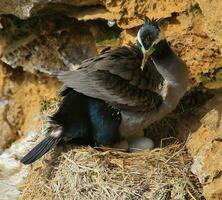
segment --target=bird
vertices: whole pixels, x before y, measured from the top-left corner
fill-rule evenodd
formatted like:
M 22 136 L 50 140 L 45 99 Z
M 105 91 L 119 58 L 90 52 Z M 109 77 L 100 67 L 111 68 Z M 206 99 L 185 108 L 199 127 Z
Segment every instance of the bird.
M 76 144 L 97 146 L 95 145 L 103 145 L 112 146 L 127 138 L 143 135 L 143 130 L 156 121 L 162 118 L 172 111 L 177 105 L 182 96 L 184 95 L 188 86 L 188 71 L 185 62 L 176 55 L 170 46 L 158 25 L 158 21 L 150 19 L 146 17 L 145 22 L 139 30 L 137 34 L 136 44 L 109 49 L 94 57 L 85 60 L 81 63 L 79 68 L 73 71 L 58 72 L 57 77 L 65 86 L 60 95 L 63 99 L 57 112 L 51 118 L 51 128 L 49 135 L 20 160 L 24 164 L 29 164 L 35 161 L 41 157 L 53 147 L 61 141 L 71 141 Z

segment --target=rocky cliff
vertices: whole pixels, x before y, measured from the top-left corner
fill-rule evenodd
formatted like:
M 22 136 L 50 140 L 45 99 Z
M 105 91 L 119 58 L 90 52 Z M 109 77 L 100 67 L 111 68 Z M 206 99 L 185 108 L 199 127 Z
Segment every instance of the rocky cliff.
M 56 92 L 62 84 L 50 75 L 57 71 L 73 69 L 83 60 L 94 55 L 102 49 L 108 46 L 113 47 L 134 42 L 136 32 L 142 23 L 141 16 L 147 15 L 151 18 L 162 18 L 161 27 L 173 49 L 189 66 L 191 87 L 204 87 L 203 93 L 209 90 L 213 97 L 203 105 L 198 106 L 187 115 L 182 115 L 181 119 L 176 121 L 173 126 L 180 138 L 187 138 L 187 135 L 191 135 L 186 144 L 193 161 L 190 169 L 198 178 L 203 187 L 203 193 L 206 199 L 222 199 L 221 181 L 222 166 L 220 160 L 222 154 L 221 137 L 221 110 L 222 104 L 220 88 L 222 87 L 222 2 L 218 0 L 211 1 L 207 0 L 157 0 L 120 0 L 88 0 L 84 1 L 72 0 L 58 0 L 52 1 L 34 0 L 1 0 L 0 5 L 1 22 L 0 31 L 0 53 L 1 57 L 0 74 L 0 121 L 1 135 L 0 148 L 1 152 L 0 159 L 0 197 L 4 199 L 16 199 L 21 192 L 15 186 L 21 182 L 22 178 L 28 171 L 18 161 L 21 156 L 32 144 L 45 121 L 46 111 L 56 100 Z M 115 22 L 115 26 L 109 27 L 107 22 L 111 23 Z M 196 98 L 195 95 L 190 97 L 189 102 Z

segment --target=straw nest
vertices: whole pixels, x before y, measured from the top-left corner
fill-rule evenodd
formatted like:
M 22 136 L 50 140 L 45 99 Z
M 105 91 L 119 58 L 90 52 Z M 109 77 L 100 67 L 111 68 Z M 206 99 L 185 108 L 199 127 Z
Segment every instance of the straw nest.
M 59 199 L 64 200 L 97 200 L 99 199 L 104 200 L 147 199 L 156 200 L 172 199 L 176 200 L 191 199 L 204 199 L 201 194 L 201 188 L 196 177 L 190 171 L 191 160 L 183 145 L 176 144 L 163 148 L 155 149 L 151 151 L 143 151 L 135 153 L 126 153 L 114 150 L 100 151 L 94 149 L 90 147 L 74 148 L 73 146 L 59 147 L 31 166 L 29 175 L 23 185 L 19 187 L 23 190 L 19 200 L 39 200 L 43 199 L 46 200 L 51 199 L 55 200 Z
M 96 150 L 90 147 L 77 147 L 69 145 L 63 146 L 59 146 L 38 161 L 31 165 L 29 175 L 23 184 L 18 186 L 23 191 L 19 200 L 99 200 L 144 200 L 166 200 L 170 199 L 177 200 L 185 200 L 189 199 L 198 200 L 205 199 L 202 195 L 202 188 L 196 177 L 191 173 L 190 168 L 192 163 L 192 159 L 187 152 L 184 144 L 170 144 L 163 148 L 157 148 L 151 151 L 142 151 L 135 153 L 127 153 L 111 149 Z M 42 110 L 43 116 L 48 116 L 55 112 L 61 99 L 53 99 L 51 100 L 42 102 Z M 45 119 L 43 119 L 43 131 L 48 126 Z M 159 122 L 155 127 L 159 127 L 166 131 L 165 125 L 163 129 Z M 159 130 L 152 130 L 151 132 L 155 133 L 155 139 Z

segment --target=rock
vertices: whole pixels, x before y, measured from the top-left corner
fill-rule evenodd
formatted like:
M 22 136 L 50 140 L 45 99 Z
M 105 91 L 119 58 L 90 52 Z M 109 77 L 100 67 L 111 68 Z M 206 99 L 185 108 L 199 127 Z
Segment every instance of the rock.
M 0 57 L 2 57 L 2 55 L 4 51 L 4 50 L 6 47 L 6 42 L 5 37 L 4 39 L 1 35 L 0 38 Z
M 172 13 L 181 13 L 185 11 L 189 2 L 188 0 L 177 1 L 171 0 L 167 1 L 163 0 L 157 1 L 159 2 L 153 1 L 140 1 L 138 2 L 134 0 L 133 1 L 129 0 L 121 1 L 116 0 L 112 1 L 108 0 L 102 0 L 102 1 L 108 10 L 114 15 L 116 19 L 120 19 L 118 20 L 118 24 L 121 28 L 126 29 L 128 29 L 136 27 L 142 24 L 144 22 L 141 20 L 137 18 L 145 15 L 151 18 L 153 18 L 170 17 Z
M 204 195 L 208 200 L 222 200 L 222 186 L 221 188 L 222 180 L 222 164 L 221 160 L 222 154 L 222 122 L 221 118 L 222 112 L 222 92 L 220 92 L 204 106 L 201 110 L 196 113 L 195 117 L 191 117 L 191 119 L 183 126 L 187 126 L 192 133 L 187 143 L 188 150 L 193 157 L 192 172 L 197 175 L 200 181 L 203 185 L 203 189 Z
M 116 19 L 114 15 L 105 8 L 103 7 L 94 8 L 92 7 L 87 7 L 89 8 L 85 8 L 84 10 L 80 8 L 76 8 L 71 11 L 73 12 L 68 13 L 67 16 L 77 18 L 75 19 L 87 21 L 88 20 L 93 20 L 100 19 L 111 20 Z
M 28 167 L 21 164 L 20 161 L 21 156 L 25 154 L 25 150 L 30 147 L 33 146 L 33 141 L 37 133 L 35 131 L 31 131 L 26 135 L 28 136 L 24 138 L 17 143 L 14 143 L 10 148 L 5 151 L 0 156 L 0 180 L 1 178 L 0 187 L 0 199 L 17 199 L 20 194 L 20 190 L 17 188 L 20 183 L 21 185 L 28 172 Z
M 220 4 L 219 0 L 213 3 L 209 0 L 197 0 L 193 1 L 187 0 L 182 0 L 178 2 L 171 0 L 166 2 L 162 0 L 157 3 L 153 1 L 145 2 L 146 1 L 137 2 L 128 0 L 123 2 L 119 1 L 111 1 L 107 0 L 99 1 L 71 1 L 61 0 L 53 1 L 53 5 L 48 1 L 31 1 L 25 0 L 18 6 L 18 1 L 14 1 L 10 4 L 2 3 L 2 8 L 6 8 L 1 13 L 10 13 L 20 17 L 25 18 L 43 13 L 48 15 L 48 13 L 64 13 L 70 17 L 85 21 L 98 19 L 115 20 L 118 26 L 123 30 L 121 36 L 123 43 L 127 44 L 135 41 L 134 37 L 137 29 L 143 22 L 140 18 L 145 15 L 156 18 L 163 18 L 161 25 L 164 32 L 168 40 L 176 52 L 187 64 L 190 70 L 191 78 L 195 84 L 201 81 L 201 72 L 207 73 L 214 68 L 221 66 L 222 57 L 221 52 L 221 45 L 220 32 L 222 29 L 220 25 Z M 92 48 L 94 42 L 91 38 L 90 46 L 83 41 L 83 46 L 88 46 L 85 50 L 91 48 L 90 52 L 80 53 L 75 51 L 71 54 L 74 59 L 69 60 L 71 50 L 56 51 L 64 44 L 61 38 L 66 37 L 69 44 L 75 47 L 76 43 L 69 38 L 74 38 L 81 41 L 80 36 L 75 36 L 70 32 L 65 32 L 63 36 L 48 34 L 56 32 L 56 28 L 50 31 L 50 27 L 55 27 L 56 20 L 46 19 L 40 21 L 47 22 L 41 26 L 48 28 L 40 32 L 41 37 L 32 34 L 15 47 L 9 48 L 2 60 L 12 66 L 25 66 L 25 70 L 33 71 L 32 65 L 42 72 L 50 73 L 57 70 L 75 68 L 76 60 L 78 64 L 81 60 L 76 58 L 83 54 L 82 58 L 86 58 L 88 56 L 95 55 L 95 49 Z M 27 45 L 35 46 L 37 42 L 37 46 L 33 53 L 28 50 Z M 215 10 L 214 15 L 210 10 Z M 42 35 L 41 32 L 48 33 Z M 46 60 L 48 64 L 42 62 Z M 18 60 L 18 57 L 23 58 Z M 15 12 L 15 6 L 17 9 Z M 67 28 L 70 30 L 70 26 Z
M 36 76 L 18 69 L 12 69 L 7 66 L 0 65 L 0 126 L 1 130 L 0 151 L 0 199 L 8 200 L 17 199 L 20 193 L 18 186 L 22 184 L 22 182 L 28 173 L 28 168 L 20 163 L 20 158 L 30 149 L 34 146 L 34 143 L 42 127 L 41 109 L 43 100 L 47 105 L 47 101 L 55 97 L 55 92 L 60 86 L 57 80 L 48 77 L 40 76 Z
M 0 65 L 0 121 L 1 131 L 0 150 L 10 147 L 11 143 L 15 141 L 23 136 L 28 132 L 35 127 L 37 129 L 41 128 L 41 109 L 43 100 L 47 102 L 50 99 L 54 98 L 57 90 L 61 84 L 57 80 L 53 79 L 49 79 L 45 77 L 37 77 L 31 74 L 23 72 L 21 69 L 10 69 L 9 67 Z
M 96 49 L 95 40 L 92 36 L 86 25 L 76 20 L 60 16 L 54 17 L 44 17 L 40 18 L 32 18 L 26 21 L 22 21 L 14 17 L 5 17 L 2 19 L 4 28 L 0 33 L 3 38 L 7 41 L 7 45 L 4 49 L 1 60 L 14 68 L 22 66 L 24 70 L 34 73 L 38 71 L 50 74 L 58 71 L 72 69 L 83 60 L 96 54 Z M 13 32 L 9 31 L 13 28 Z
M 0 126 L 1 130 L 0 139 L 0 153 L 14 141 L 16 140 L 16 135 L 14 131 L 12 130 L 13 128 L 11 123 L 10 125 L 10 122 L 7 117 L 7 114 L 10 109 L 9 102 L 4 96 L 3 93 L 5 83 L 6 75 L 1 64 L 0 65 Z
M 203 14 L 204 19 L 205 23 L 204 24 L 204 28 L 206 32 L 211 38 L 217 40 L 222 46 L 222 37 L 221 39 L 222 31 L 222 15 L 221 11 L 222 3 L 220 0 L 213 0 L 215 1 L 207 0 L 196 0 L 198 3 Z
M 50 5 L 52 6 L 56 4 L 60 5 L 62 8 L 62 5 L 66 5 L 69 9 L 72 6 L 80 7 L 81 6 L 97 5 L 101 3 L 100 2 L 99 0 L 88 0 L 84 1 L 78 0 L 71 0 L 73 1 L 67 0 L 53 0 L 55 1 L 49 0 L 22 0 L 24 1 L 18 0 L 3 0 L 1 1 L 0 14 L 12 14 L 23 19 L 27 18 L 39 12 L 46 7 L 50 7 Z
M 9 108 L 8 102 L 5 100 L 0 100 L 0 117 L 1 131 L 0 148 L 0 152 L 2 152 L 10 143 L 16 139 L 16 135 L 15 134 L 12 130 L 10 125 L 7 119 L 7 117 L 6 115 Z

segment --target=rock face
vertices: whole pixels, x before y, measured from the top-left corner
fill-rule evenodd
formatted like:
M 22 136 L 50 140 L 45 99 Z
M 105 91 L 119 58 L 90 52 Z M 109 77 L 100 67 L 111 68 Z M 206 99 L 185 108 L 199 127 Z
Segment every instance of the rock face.
M 4 149 L 6 146 L 7 148 L 7 144 L 14 140 L 15 136 L 11 130 L 11 127 L 10 126 L 5 119 L 5 114 L 7 110 L 8 106 L 8 102 L 4 100 L 1 100 L 0 105 L 0 122 L 2 122 L 1 125 L 1 129 L 2 129 L 1 133 L 0 150 Z
M 9 0 L 1 0 L 0 5 L 1 22 L 0 31 L 0 58 L 6 65 L 0 67 L 0 125 L 1 131 L 0 151 L 4 151 L 17 141 L 26 136 L 31 131 L 38 132 L 42 125 L 40 120 L 42 107 L 46 106 L 48 100 L 55 97 L 55 92 L 61 84 L 56 80 L 47 76 L 48 75 L 61 70 L 69 70 L 75 68 L 83 60 L 94 55 L 100 47 L 114 46 L 118 43 L 126 44 L 134 42 L 137 30 L 143 22 L 140 18 L 145 15 L 151 18 L 162 18 L 161 27 L 173 49 L 188 64 L 192 86 L 201 83 L 209 88 L 213 89 L 222 87 L 222 16 L 221 12 L 222 6 L 222 1 L 218 0 L 167 0 L 148 0 L 137 1 L 133 0 L 89 0 L 85 1 L 75 0 Z M 222 195 L 221 187 L 222 183 L 221 176 L 222 165 L 220 161 L 222 149 L 220 135 L 222 131 L 220 119 L 222 97 L 221 92 L 207 103 L 192 119 L 184 122 L 193 134 L 186 144 L 194 160 L 192 167 L 193 173 L 197 175 L 203 186 L 205 198 L 214 200 L 221 199 Z M 117 24 L 109 29 L 105 20 L 114 20 Z M 23 168 L 17 163 L 14 167 L 17 172 Z M 180 131 L 187 131 L 183 126 Z M 119 30 L 117 36 L 115 30 Z M 9 174 L 12 178 L 11 170 Z M 14 183 L 5 183 L 5 185 Z M 8 199 L 12 199 L 11 195 Z
M 213 39 L 222 44 L 222 40 L 221 36 L 222 32 L 222 15 L 221 10 L 222 2 L 218 0 L 213 1 L 207 0 L 197 0 L 197 2 L 198 2 L 203 14 L 205 23 L 204 24 L 204 28 L 207 34 Z
M 30 147 L 33 145 L 31 141 L 35 141 L 34 139 L 36 135 L 36 131 L 31 131 L 27 133 L 27 137 L 24 138 L 18 142 L 11 145 L 11 147 L 9 148 L 4 152 L 0 155 L 0 175 L 1 179 L 0 184 L 0 194 L 1 192 L 0 198 L 8 200 L 13 199 L 17 199 L 20 193 L 20 192 L 17 188 L 17 187 L 23 180 L 27 175 L 28 171 L 27 167 L 22 166 L 18 158 L 23 154 L 25 153 L 24 150 L 24 146 L 28 147 L 29 145 Z
M 139 18 L 145 15 L 156 18 L 163 18 L 162 23 L 162 28 L 168 40 L 174 49 L 185 61 L 189 67 L 194 82 L 201 82 L 201 72 L 207 73 L 210 70 L 221 66 L 222 57 L 221 56 L 221 14 L 220 9 L 222 5 L 221 1 L 200 0 L 160 1 L 140 1 L 140 2 L 124 0 L 125 1 L 111 1 L 107 0 L 99 1 L 53 1 L 36 1 L 12 1 L 10 5 L 8 2 L 2 0 L 0 13 L 5 14 L 11 14 L 24 19 L 29 18 L 29 22 L 35 21 L 32 17 L 40 14 L 47 15 L 54 13 L 64 14 L 72 18 L 76 18 L 80 20 L 103 19 L 116 21 L 118 26 L 122 29 L 122 43 L 134 42 L 134 38 L 138 27 L 143 23 Z M 80 27 L 80 25 L 63 18 L 66 23 L 58 25 L 59 18 L 57 14 L 50 17 L 42 17 L 40 22 L 36 22 L 34 30 L 28 33 L 26 37 L 21 42 L 15 41 L 10 43 L 4 53 L 3 61 L 13 66 L 22 66 L 31 71 L 33 65 L 45 72 L 55 69 L 68 69 L 83 59 L 73 58 L 69 61 L 70 56 L 77 55 L 76 51 L 71 55 L 67 54 L 69 46 L 64 45 L 68 43 L 75 49 L 79 49 L 77 44 L 73 41 L 82 41 L 80 48 L 83 56 L 76 56 L 84 58 L 94 55 L 96 50 L 93 48 L 93 39 L 87 31 L 79 35 L 77 33 L 82 31 L 70 27 Z M 27 27 L 27 23 L 23 27 Z M 42 60 L 46 60 L 45 64 Z M 87 48 L 88 52 L 85 52 Z
M 100 1 L 98 0 L 88 0 L 84 1 L 78 0 L 71 0 L 73 1 L 67 0 L 54 0 L 56 1 L 48 0 L 23 0 L 12 0 L 8 1 L 6 0 L 2 0 L 1 3 L 0 13 L 3 14 L 12 14 L 19 17 L 23 19 L 27 18 L 38 12 L 44 8 L 51 5 L 56 4 L 64 4 L 68 6 L 84 6 L 95 5 L 99 4 Z
M 24 20 L 20 20 L 14 17 L 9 16 L 7 17 L 2 17 L 2 24 L 5 28 L 2 31 L 0 36 L 7 42 L 3 50 L 1 60 L 14 68 L 22 66 L 24 70 L 34 73 L 37 71 L 50 74 L 57 71 L 65 70 L 74 68 L 77 65 L 83 60 L 96 54 L 95 40 L 85 24 L 62 16 L 55 16 L 52 18 L 51 16 L 35 17 L 25 21 Z M 13 32 L 9 31 L 13 28 Z
M 20 184 L 28 173 L 28 168 L 24 166 L 20 163 L 20 159 L 26 152 L 26 148 L 31 148 L 36 140 L 42 128 L 42 121 L 44 116 L 42 115 L 41 111 L 49 100 L 55 97 L 56 91 L 61 85 L 57 80 L 46 77 L 42 75 L 38 77 L 34 75 L 24 72 L 20 69 L 11 69 L 10 67 L 0 64 L 0 126 L 1 129 L 0 138 L 0 199 L 9 200 L 16 199 L 20 193 L 16 186 Z
M 221 118 L 222 112 L 222 91 L 212 99 L 200 110 L 196 114 L 195 119 L 192 118 L 192 124 L 190 120 L 186 125 L 191 128 L 192 134 L 188 141 L 187 146 L 189 151 L 193 157 L 193 164 L 191 169 L 193 173 L 197 175 L 200 181 L 203 185 L 204 194 L 207 199 L 211 199 L 213 200 L 218 199 L 222 199 L 222 164 L 221 160 L 222 154 L 222 122 Z

